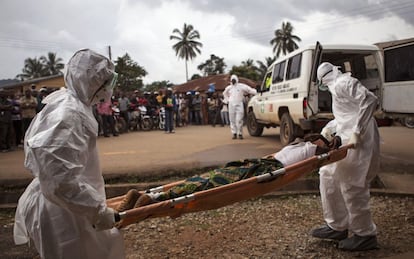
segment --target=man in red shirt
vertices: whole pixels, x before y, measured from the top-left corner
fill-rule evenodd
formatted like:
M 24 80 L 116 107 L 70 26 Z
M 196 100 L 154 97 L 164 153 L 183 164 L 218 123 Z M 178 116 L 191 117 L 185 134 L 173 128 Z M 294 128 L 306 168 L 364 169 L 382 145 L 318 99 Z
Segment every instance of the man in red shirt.
M 102 120 L 102 124 L 104 135 L 104 137 L 109 137 L 109 132 L 112 132 L 113 136 L 118 136 L 118 134 L 115 129 L 115 125 L 114 121 L 112 108 L 112 104 L 110 100 L 108 101 L 101 100 L 97 105 L 97 111 L 100 116 L 101 116 Z

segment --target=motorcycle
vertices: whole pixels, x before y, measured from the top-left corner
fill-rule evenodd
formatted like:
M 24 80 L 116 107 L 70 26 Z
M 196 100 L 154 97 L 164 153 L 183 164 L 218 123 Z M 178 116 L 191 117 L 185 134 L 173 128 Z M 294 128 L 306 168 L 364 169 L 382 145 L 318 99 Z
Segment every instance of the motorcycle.
M 165 109 L 166 108 L 162 107 L 159 109 L 158 118 L 158 126 L 160 130 L 164 130 L 165 128 Z
M 153 127 L 153 122 L 151 118 L 147 113 L 147 108 L 141 105 L 139 106 L 132 107 L 131 106 L 132 110 L 130 114 L 131 117 L 129 126 L 130 130 L 136 130 L 140 129 L 144 131 L 148 131 L 152 129 Z
M 115 131 L 120 134 L 125 132 L 127 128 L 126 127 L 126 122 L 124 118 L 120 115 L 120 110 L 118 106 L 117 105 L 113 105 L 115 106 L 112 106 L 113 115 Z

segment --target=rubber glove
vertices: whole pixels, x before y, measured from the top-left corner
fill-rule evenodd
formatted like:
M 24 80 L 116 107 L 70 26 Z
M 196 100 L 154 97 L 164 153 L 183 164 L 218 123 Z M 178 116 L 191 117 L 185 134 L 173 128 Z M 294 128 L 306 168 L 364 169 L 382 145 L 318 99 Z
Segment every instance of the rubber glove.
M 113 227 L 114 227 L 115 221 L 115 213 L 113 209 L 107 207 L 103 212 L 99 213 L 96 221 L 94 225 L 94 228 L 98 231 L 110 229 Z
M 333 131 L 329 128 L 326 127 L 322 129 L 321 134 L 324 138 L 330 142 L 332 141 L 334 132 L 331 132 Z
M 360 135 L 357 133 L 352 133 L 352 134 L 349 140 L 348 144 L 353 144 L 353 148 L 357 148 L 360 142 Z

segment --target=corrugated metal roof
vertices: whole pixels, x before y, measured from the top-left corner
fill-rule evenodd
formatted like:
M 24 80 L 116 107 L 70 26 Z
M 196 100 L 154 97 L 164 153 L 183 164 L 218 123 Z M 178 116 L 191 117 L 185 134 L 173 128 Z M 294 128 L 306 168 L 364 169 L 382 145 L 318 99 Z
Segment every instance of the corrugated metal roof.
M 214 84 L 216 91 L 224 91 L 225 87 L 230 84 L 230 74 L 221 74 L 219 75 L 215 75 L 204 77 L 198 79 L 192 80 L 186 83 L 174 86 L 174 91 L 180 93 L 184 93 L 190 91 L 207 92 L 211 84 Z M 250 86 L 250 87 L 254 88 L 260 83 L 252 80 L 241 77 L 239 77 L 239 82 L 243 83 Z

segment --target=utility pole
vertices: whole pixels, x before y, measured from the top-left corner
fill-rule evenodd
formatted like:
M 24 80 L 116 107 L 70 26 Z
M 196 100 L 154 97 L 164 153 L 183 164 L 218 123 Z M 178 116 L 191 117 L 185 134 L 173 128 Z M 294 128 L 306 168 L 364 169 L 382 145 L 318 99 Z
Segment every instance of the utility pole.
M 112 56 L 111 58 L 112 55 L 111 54 L 111 47 L 109 44 L 108 49 L 108 55 L 110 60 L 112 60 Z

